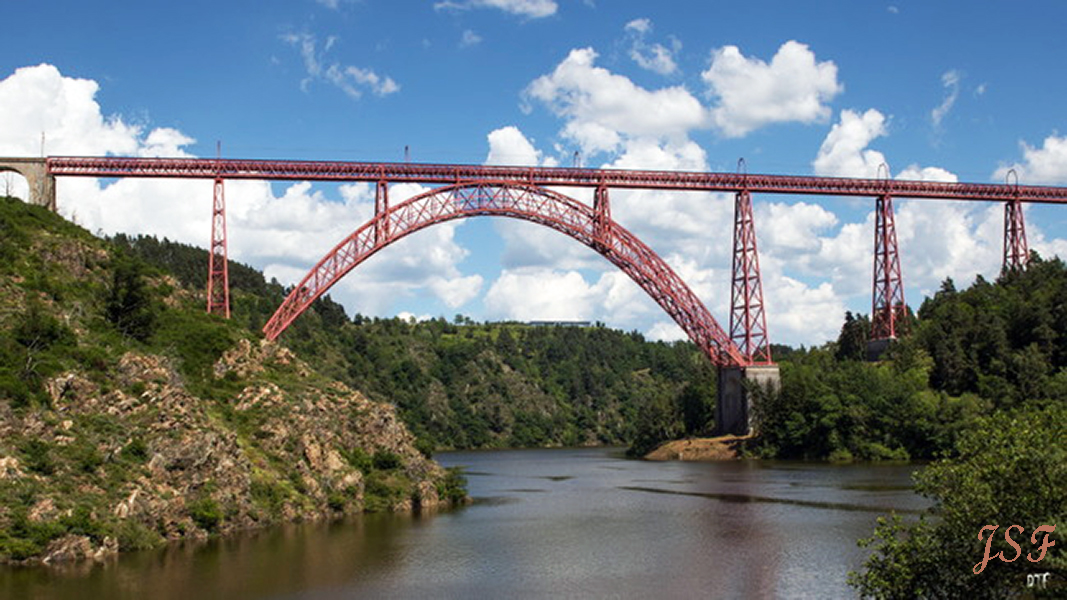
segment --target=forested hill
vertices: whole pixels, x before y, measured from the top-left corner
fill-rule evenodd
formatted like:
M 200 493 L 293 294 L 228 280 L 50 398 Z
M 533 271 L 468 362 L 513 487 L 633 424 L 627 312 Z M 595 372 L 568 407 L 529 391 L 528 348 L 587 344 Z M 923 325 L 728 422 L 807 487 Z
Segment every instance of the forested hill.
M 1059 259 L 1045 260 L 1034 254 L 1026 271 L 1007 273 L 992 283 L 980 277 L 966 290 L 957 290 L 952 280 L 946 280 L 934 296 L 925 300 L 899 340 L 878 365 L 864 361 L 869 321 L 866 316 L 848 315 L 837 342 L 803 352 L 797 352 L 782 362 L 782 393 L 764 399 L 761 409 L 763 453 L 767 456 L 851 459 L 930 458 L 953 452 L 958 435 L 977 426 L 986 415 L 1009 412 L 1019 414 L 1067 404 L 1067 266 Z
M 282 341 L 323 370 L 378 399 L 394 403 L 426 449 L 597 443 L 629 443 L 639 455 L 663 440 L 707 433 L 711 430 L 715 371 L 690 343 L 649 343 L 639 335 L 597 327 L 536 327 L 519 324 L 475 324 L 461 317 L 414 324 L 395 319 L 348 318 L 341 306 L 325 298 L 295 322 Z M 1026 270 L 988 281 L 980 277 L 968 289 L 960 290 L 948 279 L 905 325 L 903 336 L 879 365 L 864 361 L 869 322 L 865 315 L 847 315 L 838 341 L 805 350 L 775 349 L 782 371 L 782 392 L 761 402 L 759 452 L 765 456 L 848 459 L 931 458 L 951 451 L 958 436 L 979 418 L 998 410 L 1067 402 L 1067 268 L 1061 260 L 1035 256 Z M 234 319 L 257 332 L 284 297 L 285 289 L 250 268 L 230 262 Z M 154 238 L 118 236 L 115 241 L 176 276 L 187 286 L 202 290 L 207 256 L 204 250 Z
M 340 380 L 378 400 L 394 403 L 424 449 L 637 443 L 641 449 L 672 435 L 699 435 L 711 432 L 716 373 L 706 358 L 691 343 L 666 344 L 646 341 L 639 333 L 626 333 L 600 326 L 537 326 L 518 323 L 477 324 L 460 315 L 416 323 L 395 319 L 351 317 L 327 295 L 293 323 L 280 340 L 324 374 Z M 178 278 L 188 288 L 203 290 L 208 255 L 203 249 L 151 237 L 119 236 L 112 240 L 139 257 Z M 233 319 L 257 333 L 288 292 L 247 266 L 229 263 Z

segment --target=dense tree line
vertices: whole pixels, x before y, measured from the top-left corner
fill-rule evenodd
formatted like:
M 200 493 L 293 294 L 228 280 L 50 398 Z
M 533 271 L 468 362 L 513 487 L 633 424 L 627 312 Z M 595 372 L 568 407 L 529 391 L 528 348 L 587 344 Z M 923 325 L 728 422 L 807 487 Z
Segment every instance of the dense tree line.
M 951 452 L 960 433 L 973 427 L 978 417 L 1009 408 L 1038 407 L 1067 400 L 1067 270 L 1059 259 L 1045 260 L 1035 254 L 1027 270 L 1008 273 L 991 283 L 980 277 L 968 290 L 957 291 L 952 281 L 947 279 L 937 293 L 923 302 L 916 319 L 909 321 L 906 334 L 894 344 L 878 364 L 864 360 L 869 322 L 865 315 L 847 315 L 838 340 L 823 347 L 797 352 L 781 362 L 782 384 L 780 393 L 762 398 L 759 406 L 761 426 L 760 451 L 767 456 L 847 459 L 932 458 Z
M 620 332 L 603 327 L 535 326 L 511 323 L 457 325 L 441 318 L 416 324 L 395 319 L 365 319 L 357 316 L 352 325 L 334 331 L 347 372 L 342 374 L 371 394 L 391 399 L 400 409 L 410 427 L 439 447 L 486 447 L 629 443 L 639 428 L 642 406 L 659 401 L 673 404 L 697 386 L 702 391 L 690 401 L 705 407 L 692 423 L 702 431 L 708 426 L 714 383 L 705 359 L 688 344 L 649 343 L 638 334 Z
M 881 519 L 872 537 L 860 543 L 874 550 L 859 573 L 851 574 L 850 581 L 863 596 L 886 598 L 947 597 L 992 598 L 1021 596 L 1062 597 L 1067 587 L 1067 555 L 1062 520 L 1067 508 L 1067 363 L 1067 269 L 1060 259 L 1044 260 L 1034 253 L 1026 270 L 1005 272 L 995 283 L 979 277 L 971 287 L 959 292 L 950 279 L 920 307 L 916 329 L 891 350 L 889 364 L 873 367 L 912 374 L 915 390 L 896 396 L 905 404 L 918 398 L 936 397 L 947 413 L 937 416 L 920 453 L 907 448 L 908 439 L 928 414 L 907 408 L 887 424 L 902 433 L 883 432 L 884 438 L 918 457 L 943 457 L 918 475 L 916 490 L 935 502 L 919 521 L 908 523 L 895 516 Z M 1049 573 L 1040 588 L 1028 588 L 1028 574 Z

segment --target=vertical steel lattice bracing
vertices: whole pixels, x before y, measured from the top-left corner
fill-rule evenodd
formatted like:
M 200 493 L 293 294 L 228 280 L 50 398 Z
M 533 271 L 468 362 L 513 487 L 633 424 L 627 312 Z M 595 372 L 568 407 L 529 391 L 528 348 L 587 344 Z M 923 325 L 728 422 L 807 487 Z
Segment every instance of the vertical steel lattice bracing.
M 228 319 L 230 314 L 228 279 L 228 269 L 225 208 L 224 186 L 222 178 L 216 178 L 214 184 L 214 197 L 213 202 L 211 244 L 209 255 L 209 272 L 207 286 L 207 313 L 221 315 Z
M 388 190 L 388 182 L 384 180 L 379 180 L 376 185 L 375 210 L 375 217 L 387 214 L 389 209 Z M 382 243 L 389 238 L 389 221 L 385 217 L 376 221 L 376 230 L 375 228 L 376 243 Z
M 771 364 L 772 360 L 767 332 L 758 255 L 750 193 L 746 189 L 736 194 L 733 242 L 734 248 L 731 299 L 730 338 L 739 347 L 749 364 Z
M 1029 253 L 1025 229 L 1022 202 L 1016 199 L 1005 203 L 1004 232 L 1003 261 L 1002 270 L 1006 272 L 1024 269 L 1029 259 Z
M 900 327 L 906 314 L 906 309 L 892 202 L 890 195 L 882 195 L 877 198 L 874 250 L 872 319 L 871 340 L 895 339 L 900 331 Z
M 602 185 L 597 187 L 594 194 L 594 241 L 602 248 L 610 248 L 611 217 L 610 204 L 607 187 Z

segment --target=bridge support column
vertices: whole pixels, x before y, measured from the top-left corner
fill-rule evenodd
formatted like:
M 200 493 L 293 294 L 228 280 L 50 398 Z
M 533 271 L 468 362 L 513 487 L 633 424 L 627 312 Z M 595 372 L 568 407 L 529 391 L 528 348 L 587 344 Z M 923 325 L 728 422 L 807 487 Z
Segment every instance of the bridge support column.
M 7 158 L 9 159 L 0 159 L 0 171 L 13 171 L 18 173 L 26 179 L 29 187 L 29 193 L 28 204 L 45 207 L 54 212 L 57 212 L 55 177 L 49 172 L 46 159 Z
M 388 190 L 388 182 L 385 180 L 379 180 L 376 185 L 375 208 L 375 218 L 381 218 L 375 225 L 375 244 L 383 244 L 390 236 L 388 216 L 389 209 Z
M 1004 233 L 1002 272 L 1015 271 L 1024 269 L 1029 259 L 1029 253 L 1026 235 L 1022 204 L 1020 200 L 1016 199 L 1005 203 Z
M 894 214 L 891 197 L 887 194 L 877 197 L 874 243 L 873 285 L 872 304 L 872 330 L 867 350 L 869 360 L 877 360 L 897 336 L 906 314 L 902 273 L 900 265 Z
M 731 298 L 730 336 L 750 363 L 772 364 L 770 344 L 768 338 L 753 214 L 750 194 L 746 189 L 737 193 L 735 200 L 735 218 L 733 238 L 734 247 Z
M 756 388 L 770 391 L 780 389 L 780 374 L 778 365 L 767 365 L 733 366 L 719 367 L 718 372 L 718 394 L 715 413 L 717 435 L 748 435 L 758 428 L 754 414 L 756 396 L 753 392 Z
M 593 230 L 595 242 L 602 248 L 606 249 L 610 247 L 611 214 L 608 188 L 604 185 L 600 185 L 595 189 L 594 198 L 594 226 Z
M 226 228 L 224 186 L 223 179 L 217 178 L 214 183 L 214 197 L 213 201 L 211 245 L 209 255 L 209 275 L 207 285 L 207 314 L 219 314 L 228 320 L 230 317 L 230 310 L 228 280 L 228 257 L 226 235 Z

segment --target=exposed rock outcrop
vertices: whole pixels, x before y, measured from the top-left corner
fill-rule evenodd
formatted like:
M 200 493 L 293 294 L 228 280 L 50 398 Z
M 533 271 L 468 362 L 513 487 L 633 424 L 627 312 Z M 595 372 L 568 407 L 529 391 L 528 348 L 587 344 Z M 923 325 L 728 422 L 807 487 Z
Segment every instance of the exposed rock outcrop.
M 198 538 L 290 520 L 311 520 L 364 511 L 374 494 L 373 507 L 399 511 L 440 506 L 438 486 L 447 473 L 415 449 L 415 439 L 399 419 L 393 406 L 372 402 L 355 390 L 318 376 L 285 348 L 270 342 L 240 341 L 213 365 L 214 376 L 235 391 L 218 399 L 202 399 L 189 393 L 169 358 L 128 352 L 117 363 L 113 390 L 93 382 L 78 372 L 66 372 L 45 382 L 52 409 L 0 414 L 0 431 L 15 433 L 26 452 L 34 453 L 36 463 L 28 466 L 12 449 L 0 450 L 0 483 L 30 479 L 37 494 L 24 519 L 43 527 L 81 517 L 93 531 L 88 535 L 71 533 L 53 539 L 31 560 L 48 564 L 101 559 L 124 548 L 163 539 Z M 18 516 L 8 511 L 0 511 L 0 525 Z M 129 539 L 111 536 L 110 531 L 123 532 Z

